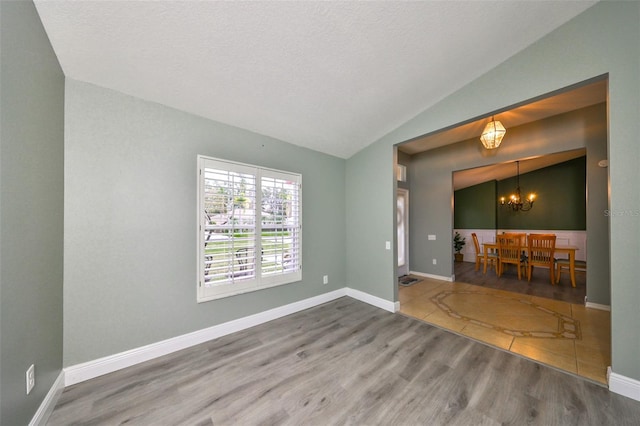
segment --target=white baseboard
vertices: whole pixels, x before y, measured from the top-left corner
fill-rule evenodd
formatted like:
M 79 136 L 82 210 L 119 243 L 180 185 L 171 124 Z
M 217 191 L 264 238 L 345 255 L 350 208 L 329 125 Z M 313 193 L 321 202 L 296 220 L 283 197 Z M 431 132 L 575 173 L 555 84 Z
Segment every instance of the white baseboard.
M 609 367 L 608 372 L 609 391 L 616 393 L 635 400 L 640 402 L 640 381 L 620 375 L 613 372 Z
M 414 271 L 410 271 L 410 274 L 427 278 L 435 279 L 445 281 L 451 282 L 455 281 L 455 276 L 442 276 L 431 274 Z
M 399 311 L 399 302 L 392 302 L 385 299 L 380 298 L 358 290 L 350 288 L 346 288 L 346 295 L 355 299 L 377 307 L 393 313 Z
M 590 308 L 607 311 L 610 311 L 611 309 L 609 305 L 598 304 L 596 303 L 590 302 L 586 302 L 585 305 L 585 307 Z
M 344 288 L 330 292 L 235 320 L 155 343 L 123 352 L 65 368 L 65 385 L 68 386 L 97 377 L 193 346 L 282 317 L 331 301 L 347 295 L 347 289 Z
M 62 370 L 48 392 L 29 424 L 29 426 L 45 425 L 65 387 L 65 374 Z

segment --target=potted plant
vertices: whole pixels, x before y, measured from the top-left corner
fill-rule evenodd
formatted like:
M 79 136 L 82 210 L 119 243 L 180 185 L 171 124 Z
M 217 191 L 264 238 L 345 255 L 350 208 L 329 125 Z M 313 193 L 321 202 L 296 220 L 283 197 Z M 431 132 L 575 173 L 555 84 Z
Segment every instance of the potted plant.
M 454 258 L 456 262 L 462 262 L 463 260 L 463 255 L 461 252 L 466 243 L 465 238 L 460 235 L 456 230 L 453 240 L 453 244 L 454 250 L 455 251 Z

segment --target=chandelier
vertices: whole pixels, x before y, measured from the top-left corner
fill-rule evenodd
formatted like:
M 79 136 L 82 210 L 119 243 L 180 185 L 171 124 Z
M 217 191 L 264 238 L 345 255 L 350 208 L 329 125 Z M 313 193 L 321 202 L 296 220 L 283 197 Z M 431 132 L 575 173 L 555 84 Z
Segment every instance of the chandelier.
M 505 206 L 510 207 L 514 211 L 528 211 L 533 207 L 535 195 L 533 193 L 529 194 L 528 198 L 522 200 L 519 181 L 519 161 L 516 161 L 517 170 L 516 181 L 516 188 L 515 193 L 510 196 L 508 200 L 501 196 L 500 202 L 501 206 Z
M 483 145 L 487 149 L 494 149 L 498 148 L 506 132 L 506 130 L 500 121 L 495 121 L 493 117 L 492 117 L 491 121 L 486 125 L 480 139 Z

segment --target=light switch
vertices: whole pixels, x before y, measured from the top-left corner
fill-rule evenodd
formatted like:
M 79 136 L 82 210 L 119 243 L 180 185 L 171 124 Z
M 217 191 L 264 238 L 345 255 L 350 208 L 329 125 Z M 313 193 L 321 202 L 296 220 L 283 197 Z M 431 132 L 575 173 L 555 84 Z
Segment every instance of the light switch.
M 429 234 L 428 236 L 428 240 L 436 240 L 436 235 L 433 234 Z

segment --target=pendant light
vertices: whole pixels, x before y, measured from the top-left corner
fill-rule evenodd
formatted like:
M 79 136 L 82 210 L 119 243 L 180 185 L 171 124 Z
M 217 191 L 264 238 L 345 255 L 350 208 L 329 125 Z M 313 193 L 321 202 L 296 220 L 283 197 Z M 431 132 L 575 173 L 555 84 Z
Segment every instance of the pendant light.
M 492 117 L 490 122 L 486 125 L 480 139 L 485 149 L 495 149 L 499 147 L 504 136 L 506 132 L 506 130 L 500 121 L 495 121 L 493 117 Z

